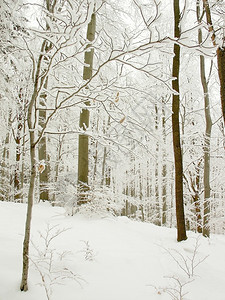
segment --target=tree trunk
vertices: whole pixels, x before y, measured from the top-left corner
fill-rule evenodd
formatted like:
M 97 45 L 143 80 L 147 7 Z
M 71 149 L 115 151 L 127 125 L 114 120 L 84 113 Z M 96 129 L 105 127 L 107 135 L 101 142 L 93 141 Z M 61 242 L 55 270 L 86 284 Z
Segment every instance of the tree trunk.
M 204 76 L 204 84 L 205 88 L 204 89 L 205 111 L 206 129 L 205 129 L 204 150 L 204 207 L 203 228 L 203 235 L 207 237 L 211 236 L 210 235 L 210 228 L 209 224 L 210 214 L 210 165 L 210 144 L 211 136 L 212 122 L 210 112 L 209 96 L 207 91 L 208 89 L 207 84 Z M 204 69 L 204 58 L 202 55 L 200 58 L 202 62 L 202 69 Z
M 40 140 L 39 144 L 38 145 L 38 154 L 39 162 L 43 163 L 45 166 L 44 170 L 39 174 L 39 200 L 42 201 L 49 201 L 49 191 L 48 187 L 49 175 L 49 157 L 47 154 L 47 138 L 44 134 Z M 40 96 L 39 103 L 41 109 L 39 111 L 39 120 L 38 118 L 39 126 L 40 133 L 42 129 L 45 125 L 47 117 L 46 107 L 47 97 L 46 91 L 48 87 L 48 78 L 47 76 L 44 82 L 44 90 L 41 94 Z M 54 9 L 57 2 L 58 1 L 54 1 L 46 0 L 46 5 L 47 11 L 48 11 L 52 14 L 54 14 Z M 43 49 L 46 54 L 51 50 L 53 46 L 52 43 L 45 40 L 43 44 Z M 45 72 L 47 71 L 48 59 L 45 55 L 42 63 L 46 63 L 46 65 L 44 71 Z M 50 27 L 47 20 L 46 21 L 46 31 L 50 31 Z M 62 11 L 59 7 L 58 12 Z
M 205 64 L 205 59 L 203 55 L 200 55 L 200 69 L 201 81 L 203 89 L 204 95 L 204 102 L 205 118 L 206 124 L 204 144 L 204 204 L 203 227 L 203 235 L 209 238 L 210 234 L 210 228 L 209 224 L 210 214 L 210 144 L 212 124 L 211 116 L 210 111 L 210 107 L 208 87 L 208 83 L 206 79 Z M 219 76 L 221 70 L 221 76 L 224 77 L 222 80 L 224 81 L 225 78 L 225 67 L 221 64 L 219 68 L 219 63 L 225 63 L 224 58 L 220 59 L 220 52 L 218 47 L 217 53 L 218 63 L 218 68 Z M 212 24 L 211 17 L 208 4 L 204 3 L 206 11 L 207 18 L 207 22 Z M 198 31 L 198 39 L 200 45 L 202 42 L 202 31 L 200 28 Z M 223 97 L 221 96 L 221 100 L 225 96 L 225 81 L 221 86 L 221 93 L 223 93 Z M 200 24 L 200 8 L 197 4 L 197 15 L 198 21 Z M 215 42 L 215 36 L 213 36 L 213 42 Z
M 105 145 L 104 147 L 103 155 L 102 168 L 101 180 L 101 184 L 103 187 L 105 182 L 105 178 L 106 162 L 107 152 L 107 148 Z
M 43 57 L 43 52 L 45 48 L 45 41 L 43 41 L 41 49 L 41 53 L 39 56 L 35 75 L 33 93 L 30 102 L 28 106 L 27 121 L 29 133 L 30 143 L 30 176 L 28 198 L 27 211 L 24 240 L 23 247 L 23 263 L 22 278 L 20 288 L 21 291 L 28 291 L 28 280 L 29 258 L 29 248 L 30 238 L 31 222 L 33 202 L 34 196 L 34 192 L 36 173 L 36 151 L 37 141 L 35 141 L 36 117 L 36 106 L 38 95 L 38 90 L 42 87 L 39 87 L 40 81 L 41 66 Z
M 20 181 L 21 187 L 20 185 L 21 191 L 21 202 L 24 202 L 24 186 L 25 170 L 25 157 L 26 149 L 25 151 L 26 137 L 26 121 L 24 117 L 23 124 L 23 131 L 22 148 L 21 147 L 22 155 L 22 162 L 21 171 L 20 175 L 21 175 Z M 24 112 L 26 109 L 25 104 L 24 106 Z
M 4 143 L 2 157 L 1 163 L 0 168 L 1 166 L 0 183 L 0 200 L 5 201 L 10 201 L 10 175 L 9 156 L 9 148 L 10 136 L 10 132 L 12 129 L 12 113 L 10 109 L 9 113 L 8 122 L 8 128 Z
M 39 162 L 43 162 L 45 165 L 44 171 L 39 174 L 39 200 L 42 201 L 47 201 L 49 200 L 48 181 L 49 174 L 48 173 L 49 168 L 47 167 L 48 165 L 47 150 L 47 137 L 44 135 L 41 139 L 39 143 L 38 148 Z M 41 109 L 39 111 L 39 129 L 43 128 L 45 124 L 47 115 L 46 110 L 46 104 L 47 96 L 45 92 L 40 96 L 40 105 Z M 46 79 L 46 81 L 44 85 L 44 89 L 47 89 L 47 85 L 48 79 Z
M 185 224 L 184 208 L 183 197 L 183 165 L 181 148 L 180 137 L 179 114 L 180 99 L 179 90 L 179 79 L 180 57 L 180 47 L 178 44 L 174 44 L 174 48 L 173 69 L 172 73 L 174 79 L 172 83 L 172 87 L 176 92 L 176 94 L 173 94 L 172 107 L 172 120 L 173 142 L 174 153 L 175 169 L 175 185 L 176 207 L 177 231 L 177 241 L 187 240 Z M 180 32 L 179 25 L 180 17 L 179 0 L 174 0 L 174 26 L 175 38 L 180 38 Z
M 166 134 L 165 121 L 166 123 L 165 115 L 165 111 L 163 107 L 162 110 L 162 124 L 163 142 L 164 143 L 163 150 L 163 157 L 162 176 L 162 225 L 166 225 L 167 219 L 167 214 L 166 216 L 167 208 L 167 184 L 166 186 L 167 180 L 167 175 L 166 156 L 166 148 L 165 150 L 166 144 Z
M 48 52 L 49 48 L 47 48 L 47 40 L 44 40 L 41 45 L 41 49 L 34 72 L 34 84 L 32 96 L 28 106 L 27 121 L 29 133 L 30 143 L 30 177 L 28 197 L 27 214 L 26 219 L 24 240 L 23 247 L 23 263 L 22 278 L 20 288 L 21 291 L 28 291 L 28 281 L 29 259 L 29 252 L 30 236 L 31 226 L 32 210 L 34 198 L 34 193 L 36 174 L 36 149 L 40 140 L 43 136 L 44 132 L 42 131 L 38 131 L 38 136 L 35 141 L 35 132 L 37 132 L 37 109 L 36 105 L 39 99 L 39 93 L 43 92 L 44 85 L 47 79 L 44 71 L 43 75 L 42 70 L 47 68 L 43 64 L 43 59 L 46 63 L 45 57 L 45 53 Z M 52 14 L 57 1 L 53 1 L 52 3 L 48 0 L 45 1 L 47 10 Z M 49 67 L 52 65 L 48 65 L 48 69 Z M 52 5 L 50 8 L 51 3 Z M 47 27 L 48 30 L 48 24 Z
M 198 233 L 202 233 L 202 218 L 200 200 L 200 178 L 201 162 L 202 160 L 200 159 L 197 165 L 194 163 L 195 168 L 193 172 L 189 171 L 190 177 L 190 183 L 191 183 L 190 187 L 190 191 L 192 194 L 193 192 L 192 197 L 194 203 L 196 220 L 196 229 Z M 188 179 L 187 182 L 188 184 Z
M 225 48 L 217 45 L 215 32 L 212 21 L 210 8 L 209 5 L 208 0 L 202 0 L 206 14 L 207 23 L 208 25 L 208 29 L 211 35 L 212 42 L 215 47 L 217 47 L 217 56 L 218 72 L 220 83 L 220 89 L 221 103 L 223 118 L 225 124 Z M 224 44 L 224 35 L 223 38 L 222 44 Z
M 104 146 L 103 156 L 102 165 L 101 183 L 101 184 L 103 187 L 105 183 L 107 185 L 105 186 L 110 186 L 110 171 L 108 167 L 109 173 L 108 171 L 106 175 L 105 172 L 106 174 L 106 162 L 108 151 L 107 152 L 107 148 L 108 147 Z M 104 125 L 103 129 L 103 133 L 106 134 L 110 125 L 111 120 L 109 115 L 108 118 L 107 125 Z
M 222 110 L 224 122 L 225 125 L 225 48 L 223 47 L 218 47 L 217 50 L 217 55 L 218 73 L 220 81 L 220 88 L 221 104 Z
M 39 162 L 43 163 L 45 166 L 44 170 L 39 174 L 39 200 L 42 201 L 49 201 L 49 192 L 48 188 L 49 174 L 49 161 L 47 153 L 47 136 L 43 135 L 38 145 L 38 154 Z M 39 111 L 39 120 L 38 118 L 39 126 L 40 133 L 42 129 L 45 125 L 47 117 L 46 107 L 47 97 L 46 91 L 48 87 L 48 76 L 45 80 L 44 85 L 44 91 L 41 93 L 39 103 L 41 109 Z M 52 43 L 45 42 L 44 45 L 44 52 L 47 53 L 52 49 Z M 48 11 L 53 12 L 53 8 L 50 7 L 50 2 L 46 0 L 46 3 Z M 43 62 L 47 64 L 48 60 L 45 56 Z M 46 24 L 46 30 L 49 30 L 49 26 L 50 25 Z M 43 71 L 46 71 L 46 67 L 45 70 Z
M 56 186 L 57 187 L 59 176 L 59 172 L 60 168 L 59 167 L 61 162 L 62 156 L 63 145 L 65 136 L 65 134 L 61 136 L 61 134 L 59 137 L 57 149 L 57 153 L 55 167 L 54 185 L 53 198 L 52 197 L 53 205 L 56 200 L 57 190 Z
M 19 133 L 17 131 L 16 142 L 16 158 L 15 167 L 14 184 L 14 198 L 15 202 L 20 201 L 21 197 L 21 185 L 20 178 L 21 180 L 20 171 L 21 151 L 21 147 L 20 142 L 21 138 Z M 18 125 L 18 129 L 19 131 L 19 127 Z
M 88 135 L 84 134 L 79 134 L 78 151 L 78 205 L 80 205 L 87 202 L 87 193 L 89 189 L 88 177 L 89 159 L 89 140 Z M 85 64 L 83 72 L 83 79 L 86 80 L 90 79 L 92 77 L 94 48 L 89 49 L 91 46 L 91 42 L 87 47 L 84 60 Z M 80 114 L 80 119 L 79 126 L 81 130 L 85 132 L 89 125 L 89 109 L 83 108 Z M 95 37 L 96 17 L 94 12 L 91 18 L 90 24 L 89 22 L 87 32 L 87 37 L 88 41 L 92 42 Z M 90 106 L 90 102 L 86 101 L 84 106 Z
M 159 143 L 160 142 L 156 141 L 155 152 L 156 157 L 155 164 L 155 203 L 155 219 L 154 224 L 160 226 L 161 224 L 160 208 L 159 191 L 159 152 Z M 156 103 L 155 106 L 155 129 L 156 133 L 158 131 L 159 123 L 158 108 Z
M 16 142 L 16 161 L 15 166 L 14 185 L 14 199 L 17 203 L 17 201 L 21 201 L 21 176 L 20 172 L 21 152 L 21 141 L 22 137 L 21 134 L 23 127 L 24 122 L 23 121 L 23 104 L 22 87 L 20 90 L 19 97 L 18 101 L 19 101 L 18 109 L 17 120 L 18 124 L 17 125 L 17 132 L 15 140 Z
M 29 252 L 30 234 L 31 226 L 32 210 L 33 204 L 34 192 L 36 173 L 36 168 L 35 163 L 36 165 L 35 152 L 35 142 L 34 131 L 30 130 L 30 157 L 31 169 L 30 180 L 28 196 L 28 201 L 27 212 L 25 228 L 25 233 L 23 245 L 23 265 L 22 278 L 20 288 L 21 291 L 27 291 L 28 289 L 28 280 L 29 258 Z
M 92 147 L 93 149 L 95 145 L 95 154 L 94 152 L 93 159 L 94 159 L 93 164 L 93 176 L 92 174 L 93 178 L 92 182 L 95 186 L 97 184 L 98 180 L 97 176 L 98 162 L 99 158 L 98 157 L 98 150 L 99 144 L 98 146 L 98 141 L 93 141 Z M 95 129 L 98 133 L 99 127 L 99 115 L 97 111 L 96 122 L 96 127 Z

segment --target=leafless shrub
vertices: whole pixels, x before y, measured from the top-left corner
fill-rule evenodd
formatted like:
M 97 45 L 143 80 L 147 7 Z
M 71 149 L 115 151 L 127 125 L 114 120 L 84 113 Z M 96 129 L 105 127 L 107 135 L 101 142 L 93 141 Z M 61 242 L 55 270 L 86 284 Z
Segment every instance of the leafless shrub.
M 36 254 L 30 256 L 29 258 L 32 263 L 39 274 L 41 279 L 40 285 L 44 288 L 46 297 L 49 300 L 53 299 L 53 286 L 57 285 L 61 285 L 68 280 L 72 280 L 81 286 L 81 283 L 84 282 L 80 275 L 76 274 L 66 266 L 67 256 L 72 253 L 65 251 L 58 253 L 52 246 L 53 241 L 63 233 L 69 229 L 60 229 L 58 225 L 52 226 L 48 224 L 46 229 L 44 233 L 39 232 L 40 238 L 41 243 L 35 244 L 32 240 L 32 244 Z
M 171 249 L 163 248 L 172 258 L 182 272 L 185 276 L 173 275 L 171 276 L 165 276 L 165 278 L 169 279 L 171 283 L 169 286 L 163 287 L 157 287 L 151 284 L 150 286 L 154 287 L 158 295 L 159 294 L 166 293 L 170 296 L 172 300 L 187 300 L 186 296 L 188 293 L 186 287 L 194 281 L 194 276 L 196 276 L 196 269 L 199 265 L 205 261 L 208 256 L 199 257 L 199 251 L 200 243 L 199 241 L 200 237 L 195 239 L 195 243 L 192 250 L 190 251 L 191 255 L 185 255 L 177 250 L 175 249 Z

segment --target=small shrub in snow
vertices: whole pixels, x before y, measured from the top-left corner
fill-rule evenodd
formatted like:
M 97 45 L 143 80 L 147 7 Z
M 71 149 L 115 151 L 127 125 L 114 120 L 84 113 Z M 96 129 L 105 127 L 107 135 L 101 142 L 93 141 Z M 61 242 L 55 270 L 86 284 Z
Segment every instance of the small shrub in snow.
M 72 280 L 80 285 L 83 280 L 82 278 L 67 267 L 67 257 L 69 253 L 65 251 L 58 253 L 52 246 L 54 240 L 60 235 L 69 229 L 61 229 L 57 226 L 51 226 L 47 225 L 47 228 L 44 234 L 39 232 L 40 237 L 40 241 L 37 246 L 33 241 L 32 243 L 35 253 L 29 257 L 35 268 L 38 272 L 41 278 L 40 285 L 44 288 L 46 297 L 49 300 L 54 299 L 53 294 L 53 285 L 60 285 L 64 282 L 68 280 Z
M 84 243 L 84 247 L 83 248 L 80 252 L 82 252 L 84 255 L 85 260 L 88 261 L 94 261 L 96 254 L 92 248 L 91 247 L 89 241 L 81 241 Z
M 175 249 L 168 249 L 164 248 L 166 251 L 172 258 L 176 263 L 179 268 L 183 271 L 188 278 L 194 277 L 195 273 L 195 270 L 208 256 L 201 257 L 201 259 L 198 255 L 198 252 L 200 245 L 199 241 L 200 237 L 199 237 L 195 239 L 195 243 L 193 249 L 189 251 L 191 251 L 191 255 L 185 255 Z
M 183 253 L 175 249 L 171 249 L 163 248 L 169 255 L 176 264 L 178 266 L 178 270 L 182 271 L 182 274 L 169 276 L 165 276 L 171 283 L 170 285 L 162 288 L 158 288 L 153 286 L 156 290 L 158 294 L 166 293 L 170 296 L 172 300 L 187 300 L 186 296 L 188 292 L 186 287 L 193 282 L 196 275 L 196 268 L 202 263 L 203 263 L 208 256 L 199 257 L 199 249 L 200 245 L 199 241 L 200 237 L 195 239 L 195 243 L 192 249 L 188 249 L 190 255 L 183 254 Z
M 155 288 L 158 295 L 160 295 L 164 293 L 168 294 L 171 298 L 173 300 L 187 300 L 189 299 L 185 297 L 188 293 L 188 291 L 185 291 L 186 286 L 192 282 L 195 279 L 183 282 L 182 281 L 182 280 L 174 276 L 170 276 L 172 277 L 165 277 L 171 280 L 172 282 L 171 286 L 166 287 L 162 288 L 158 287 L 160 288 L 153 287 Z

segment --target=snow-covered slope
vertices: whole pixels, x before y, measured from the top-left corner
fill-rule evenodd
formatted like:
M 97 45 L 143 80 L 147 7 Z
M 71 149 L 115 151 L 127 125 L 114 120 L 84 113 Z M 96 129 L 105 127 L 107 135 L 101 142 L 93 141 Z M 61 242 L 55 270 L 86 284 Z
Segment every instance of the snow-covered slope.
M 182 286 L 181 294 L 186 294 L 182 299 L 199 300 L 225 300 L 225 236 L 213 235 L 209 240 L 188 231 L 188 241 L 176 243 L 176 230 L 159 227 L 149 224 L 131 221 L 125 217 L 90 217 L 78 215 L 70 217 L 66 216 L 63 208 L 51 207 L 46 204 L 39 204 L 34 206 L 32 226 L 32 242 L 30 254 L 31 260 L 29 278 L 29 292 L 19 292 L 22 267 L 22 249 L 26 209 L 26 205 L 0 202 L 0 239 L 1 243 L 0 252 L 0 300 L 43 300 L 48 299 L 59 300 L 158 300 L 181 299 L 179 293 L 175 292 Z M 54 236 L 47 249 L 45 244 L 49 239 L 45 235 Z M 194 276 L 190 276 L 193 268 Z M 40 273 L 43 275 L 44 285 Z

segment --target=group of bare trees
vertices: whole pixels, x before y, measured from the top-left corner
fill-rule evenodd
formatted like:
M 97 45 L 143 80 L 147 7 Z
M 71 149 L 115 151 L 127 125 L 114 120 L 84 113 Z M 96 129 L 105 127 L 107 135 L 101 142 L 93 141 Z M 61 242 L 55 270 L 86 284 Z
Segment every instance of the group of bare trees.
M 1 157 L 0 198 L 5 201 L 19 201 L 28 203 L 23 250 L 23 273 L 20 289 L 25 292 L 28 288 L 29 249 L 33 203 L 41 201 L 50 201 L 55 205 L 92 206 L 99 210 L 103 206 L 106 210 L 166 226 L 177 226 L 177 241 L 187 239 L 186 228 L 196 230 L 209 238 L 210 228 L 217 227 L 209 222 L 224 208 L 223 186 L 217 178 L 223 168 L 221 163 L 223 156 L 223 123 L 221 113 L 217 106 L 219 95 L 217 91 L 219 86 L 224 119 L 224 40 L 221 22 L 224 5 L 215 1 L 197 1 L 189 7 L 174 0 L 173 7 L 170 2 L 128 0 L 123 3 L 100 0 L 77 1 L 73 0 L 46 0 L 34 2 L 4 0 L 1 6 L 1 82 L 0 101 L 4 104 L 0 115 L 3 125 L 0 141 L 2 146 Z M 214 58 L 216 54 L 217 66 Z

